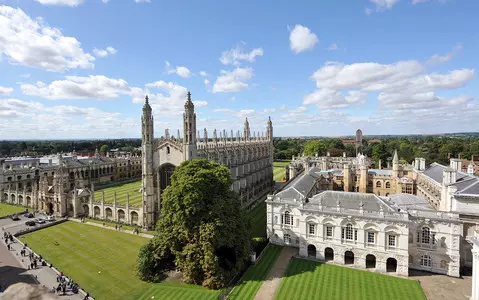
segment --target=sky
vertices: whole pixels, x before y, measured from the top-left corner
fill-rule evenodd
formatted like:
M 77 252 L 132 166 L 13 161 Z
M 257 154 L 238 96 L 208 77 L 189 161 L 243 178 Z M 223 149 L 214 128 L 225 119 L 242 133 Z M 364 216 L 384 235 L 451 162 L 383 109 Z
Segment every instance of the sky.
M 364 135 L 395 134 L 426 134 L 479 131 L 479 80 L 476 73 L 479 66 L 479 24 L 477 20 L 479 0 L 363 0 L 281 1 L 87 0 L 0 0 L 0 139 L 64 139 L 137 138 L 141 137 L 141 111 L 145 96 L 149 96 L 155 119 L 155 138 L 163 135 L 167 127 L 174 136 L 182 126 L 183 105 L 190 90 L 197 115 L 197 128 L 203 137 L 203 128 L 231 131 L 243 130 L 244 120 L 248 118 L 252 133 L 264 134 L 269 115 L 273 123 L 274 136 L 352 136 L 359 127 Z

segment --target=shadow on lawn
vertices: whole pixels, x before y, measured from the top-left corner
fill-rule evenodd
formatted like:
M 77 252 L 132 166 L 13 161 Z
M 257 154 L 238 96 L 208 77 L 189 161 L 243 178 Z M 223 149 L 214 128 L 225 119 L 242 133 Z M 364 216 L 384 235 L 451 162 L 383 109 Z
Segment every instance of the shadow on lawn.
M 26 270 L 27 269 L 11 266 L 0 266 L 0 291 L 4 291 L 7 287 L 13 284 L 23 282 L 21 283 L 34 284 L 38 284 L 37 280 L 33 278 L 30 274 L 25 274 Z

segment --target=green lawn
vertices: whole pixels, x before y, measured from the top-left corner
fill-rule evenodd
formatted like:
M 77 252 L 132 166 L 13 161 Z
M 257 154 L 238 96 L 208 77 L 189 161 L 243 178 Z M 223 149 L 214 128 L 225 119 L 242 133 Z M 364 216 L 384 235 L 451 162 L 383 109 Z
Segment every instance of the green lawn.
M 25 207 L 17 206 L 6 204 L 1 203 L 0 206 L 0 217 L 1 217 L 25 211 L 26 209 Z
M 115 227 L 115 225 L 119 225 L 119 224 L 114 222 L 103 220 L 99 220 L 90 218 L 86 218 L 86 221 L 99 224 L 103 224 L 104 223 L 106 227 Z M 135 226 L 128 225 L 124 224 L 122 224 L 122 229 L 127 230 L 133 231 L 135 228 Z M 137 227 L 140 231 L 140 233 L 144 233 L 154 235 L 155 232 L 153 231 L 146 231 L 141 228 L 142 227 Z
M 391 300 L 427 300 L 418 281 L 415 281 L 371 272 L 352 269 L 328 264 L 324 264 L 301 259 L 293 258 L 289 264 L 287 269 L 285 278 L 282 279 L 280 287 L 277 291 L 275 298 L 276 300 L 307 299 L 328 299 L 382 300 L 384 299 Z
M 122 204 L 126 204 L 127 202 L 126 193 L 130 194 L 129 195 L 129 203 L 133 206 L 137 206 L 141 205 L 142 199 L 142 195 L 139 191 L 141 188 L 141 180 L 133 182 L 121 184 L 114 186 L 95 191 L 94 195 L 95 201 L 101 202 L 102 198 L 103 191 L 104 193 L 104 199 L 105 203 L 114 203 L 114 193 L 116 192 L 117 203 Z
M 269 273 L 272 267 L 278 258 L 281 251 L 282 247 L 275 245 L 269 244 L 265 250 L 265 252 L 261 259 L 254 265 L 249 268 L 244 275 L 241 282 L 238 286 L 234 288 L 230 295 L 228 299 L 241 299 L 239 300 L 253 299 L 258 291 L 264 280 L 266 280 Z
M 154 299 L 185 299 L 192 300 L 215 299 L 220 291 L 208 290 L 199 286 L 176 283 L 147 283 L 139 280 L 134 273 L 137 254 L 141 245 L 147 243 L 148 239 L 132 235 L 75 222 L 67 222 L 19 237 L 59 270 L 77 282 L 84 288 L 96 299 Z
M 251 226 L 250 231 L 251 237 L 266 237 L 266 204 L 263 199 L 263 201 L 247 213 L 250 217 L 251 222 Z
M 273 171 L 274 181 L 278 182 L 282 182 L 283 178 L 284 178 L 286 173 L 285 170 L 285 166 L 286 166 L 291 162 L 287 161 L 277 161 L 273 162 Z

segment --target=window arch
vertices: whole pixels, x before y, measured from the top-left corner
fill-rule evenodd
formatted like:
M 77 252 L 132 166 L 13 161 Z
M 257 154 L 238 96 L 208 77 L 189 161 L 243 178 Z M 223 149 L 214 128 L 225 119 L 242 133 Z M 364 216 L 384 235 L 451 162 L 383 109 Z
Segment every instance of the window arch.
M 435 233 L 431 231 L 431 229 L 427 226 L 423 226 L 419 232 L 418 230 L 417 237 L 417 242 L 423 244 L 435 244 Z
M 377 181 L 376 183 L 376 187 L 379 188 L 381 188 L 382 185 L 380 181 Z
M 167 154 L 170 154 L 170 147 L 168 146 L 167 145 L 166 150 Z
M 390 188 L 391 187 L 390 182 L 386 182 L 385 186 L 386 188 Z
M 341 238 L 347 240 L 352 241 L 356 241 L 357 239 L 357 229 L 354 229 L 352 224 L 351 223 L 347 223 L 345 227 L 342 228 L 342 234 Z
M 425 254 L 421 256 L 420 265 L 424 267 L 431 267 L 432 265 L 432 260 L 430 256 L 426 254 Z
M 283 215 L 282 216 L 282 224 L 289 225 L 293 225 L 293 217 L 290 213 L 289 211 L 285 211 Z

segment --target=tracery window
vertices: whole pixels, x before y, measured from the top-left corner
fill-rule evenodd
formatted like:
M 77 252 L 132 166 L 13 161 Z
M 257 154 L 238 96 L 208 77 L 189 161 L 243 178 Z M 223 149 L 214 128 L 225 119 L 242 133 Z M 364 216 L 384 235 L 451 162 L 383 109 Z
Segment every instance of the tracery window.
M 417 233 L 417 242 L 423 244 L 430 244 L 434 245 L 435 243 L 435 233 L 433 232 L 431 232 L 430 228 L 426 226 L 422 227 L 421 231 Z

